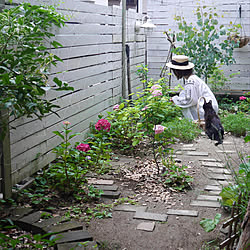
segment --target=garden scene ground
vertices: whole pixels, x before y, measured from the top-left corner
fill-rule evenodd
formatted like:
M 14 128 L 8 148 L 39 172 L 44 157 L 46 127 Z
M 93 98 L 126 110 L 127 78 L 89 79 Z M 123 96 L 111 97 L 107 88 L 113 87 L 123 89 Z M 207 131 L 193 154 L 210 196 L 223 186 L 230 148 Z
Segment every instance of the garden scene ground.
M 217 167 L 213 167 L 214 163 L 223 164 L 225 161 L 222 151 L 224 150 L 230 158 L 238 162 L 238 158 L 237 151 L 246 151 L 246 146 L 242 139 L 227 135 L 223 146 L 216 147 L 206 136 L 201 136 L 191 144 L 178 144 L 174 145 L 177 161 L 188 166 L 188 171 L 194 178 L 191 190 L 183 193 L 178 192 L 164 191 L 150 175 L 152 176 L 152 172 L 145 171 L 145 167 L 150 166 L 150 159 L 144 157 L 137 159 L 121 156 L 119 161 L 113 164 L 116 170 L 119 165 L 127 174 L 121 174 L 117 180 L 114 170 L 113 175 L 107 177 L 109 180 L 114 179 L 114 183 L 119 186 L 118 190 L 121 192 L 121 196 L 130 197 L 148 212 L 155 214 L 156 220 L 148 220 L 147 215 L 142 213 L 142 218 L 134 220 L 135 212 L 125 212 L 121 206 L 121 211 L 114 211 L 112 218 L 104 220 L 95 219 L 90 225 L 88 230 L 95 240 L 101 241 L 106 249 L 199 249 L 205 249 L 206 243 L 214 240 L 223 241 L 225 234 L 220 231 L 221 225 L 229 215 L 219 204 L 216 200 L 221 186 L 226 183 L 225 179 L 231 177 L 225 175 L 224 181 L 220 173 L 227 173 L 225 168 Z M 213 218 L 217 213 L 222 213 L 222 218 L 221 222 L 213 232 L 206 233 L 199 224 L 202 218 Z M 180 210 L 187 210 L 188 215 L 179 215 Z M 136 169 L 136 174 L 132 175 L 128 169 Z M 165 220 L 161 217 L 168 216 L 166 221 L 157 221 L 157 214 L 159 220 Z M 144 180 L 139 183 L 136 179 Z M 104 202 L 110 202 L 106 198 Z M 140 223 L 150 223 L 144 225 Z M 197 212 L 198 216 L 194 216 Z
M 177 143 L 173 145 L 174 151 L 173 157 L 178 164 L 187 166 L 187 173 L 193 177 L 191 189 L 184 192 L 178 192 L 173 189 L 165 189 L 159 181 L 156 165 L 153 161 L 146 142 L 141 147 L 140 156 L 130 156 L 115 154 L 111 163 L 112 167 L 108 174 L 100 176 L 93 176 L 88 178 L 89 183 L 104 190 L 104 194 L 97 203 L 111 204 L 118 199 L 123 200 L 120 205 L 114 206 L 111 218 L 102 219 L 94 218 L 87 223 L 78 216 L 76 209 L 72 210 L 73 204 L 69 200 L 52 212 L 53 216 L 63 215 L 67 212 L 71 213 L 71 221 L 77 222 L 71 230 L 79 230 L 79 225 L 89 232 L 90 240 L 89 249 L 93 249 L 93 245 L 101 249 L 129 249 L 133 250 L 142 249 L 214 249 L 213 246 L 224 240 L 226 236 L 226 230 L 221 230 L 221 226 L 230 215 L 220 204 L 217 200 L 222 186 L 227 184 L 227 180 L 231 178 L 227 169 L 223 167 L 226 161 L 232 162 L 236 168 L 239 164 L 239 153 L 249 154 L 249 149 L 243 139 L 226 134 L 223 145 L 216 146 L 203 133 L 191 143 Z M 207 233 L 199 224 L 203 217 L 213 219 L 217 213 L 223 214 L 221 220 L 213 232 Z M 76 247 L 77 243 L 67 243 L 63 242 L 58 249 L 68 249 Z M 50 203 L 54 206 L 60 203 L 59 197 L 54 197 Z M 94 206 L 93 202 L 85 204 L 85 208 Z M 31 207 L 27 204 L 23 207 Z

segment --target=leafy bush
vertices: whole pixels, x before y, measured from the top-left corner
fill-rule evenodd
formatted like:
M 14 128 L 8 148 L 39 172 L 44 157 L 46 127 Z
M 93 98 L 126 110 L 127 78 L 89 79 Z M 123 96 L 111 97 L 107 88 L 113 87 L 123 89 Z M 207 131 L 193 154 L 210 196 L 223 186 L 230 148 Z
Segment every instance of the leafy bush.
M 222 198 L 221 202 L 223 206 L 231 208 L 234 202 L 238 203 L 239 195 L 241 195 L 241 203 L 239 208 L 242 213 L 242 218 L 243 218 L 246 211 L 249 199 L 250 191 L 250 158 L 248 155 L 247 159 L 249 160 L 241 158 L 241 163 L 239 166 L 239 170 L 235 171 L 232 165 L 228 160 L 227 164 L 227 168 L 231 171 L 234 181 L 234 184 L 230 184 L 222 189 L 220 195 Z
M 186 189 L 190 189 L 190 185 L 193 180 L 192 176 L 188 175 L 188 174 L 185 169 L 187 169 L 187 167 L 186 166 L 175 163 L 171 156 L 170 158 L 165 159 L 167 158 L 162 159 L 162 162 L 166 170 L 163 174 L 164 180 L 163 180 L 166 187 L 170 187 L 176 190 L 181 191 L 185 190 Z
M 187 119 L 183 118 L 184 119 L 175 119 L 172 121 L 164 125 L 167 127 L 168 135 L 169 138 L 178 138 L 180 141 L 185 142 L 190 142 L 193 140 L 200 134 L 201 130 L 201 129 L 197 128 L 199 127 L 191 121 Z
M 222 36 L 229 36 L 231 29 L 224 26 L 218 24 L 218 15 L 215 8 L 203 6 L 198 6 L 195 13 L 196 17 L 196 25 L 193 25 L 193 23 L 188 24 L 185 20 L 184 17 L 178 16 L 174 19 L 178 22 L 179 32 L 175 33 L 177 41 L 181 42 L 180 47 L 173 49 L 173 53 L 178 54 L 184 54 L 190 57 L 191 61 L 195 64 L 195 70 L 198 76 L 202 77 L 203 76 L 206 80 L 212 75 L 214 71 L 218 69 L 218 65 L 229 64 L 235 63 L 235 59 L 233 57 L 233 49 L 239 45 L 232 40 L 222 40 Z
M 230 132 L 234 135 L 237 136 L 245 136 L 250 130 L 250 125 L 249 127 L 250 121 L 250 117 L 247 115 L 243 113 L 240 112 L 236 114 L 229 114 L 221 118 L 221 121 L 224 127 L 225 131 Z
M 111 140 L 111 144 L 112 148 L 117 148 L 123 151 L 130 149 L 134 147 L 139 144 L 144 135 L 144 134 L 140 129 L 141 126 L 140 121 L 140 110 L 138 106 L 132 106 L 128 101 L 126 108 L 124 103 L 119 104 L 115 105 L 112 112 L 107 112 L 108 116 L 107 118 L 112 124 L 110 132 Z
M 46 113 L 53 112 L 53 109 L 59 107 L 44 98 L 45 91 L 44 89 L 48 84 L 49 69 L 52 65 L 56 66 L 57 61 L 62 61 L 61 59 L 47 50 L 47 46 L 50 48 L 56 48 L 62 45 L 52 39 L 55 35 L 49 31 L 53 26 L 62 27 L 66 20 L 64 16 L 56 12 L 53 6 L 38 6 L 27 3 L 23 3 L 16 7 L 9 9 L 4 9 L 0 16 L 0 67 L 0 109 L 8 109 L 11 115 L 17 117 L 26 116 L 31 117 L 34 113 L 38 118 L 42 118 Z M 55 77 L 54 80 L 55 90 L 74 90 L 66 83 L 61 81 Z

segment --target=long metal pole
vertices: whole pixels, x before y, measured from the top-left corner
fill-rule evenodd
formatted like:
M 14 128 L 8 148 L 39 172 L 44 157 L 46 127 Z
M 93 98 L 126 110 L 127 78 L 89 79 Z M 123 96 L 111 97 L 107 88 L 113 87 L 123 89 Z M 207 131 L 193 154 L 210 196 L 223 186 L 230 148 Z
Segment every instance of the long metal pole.
M 125 100 L 126 96 L 126 0 L 122 0 L 122 96 Z

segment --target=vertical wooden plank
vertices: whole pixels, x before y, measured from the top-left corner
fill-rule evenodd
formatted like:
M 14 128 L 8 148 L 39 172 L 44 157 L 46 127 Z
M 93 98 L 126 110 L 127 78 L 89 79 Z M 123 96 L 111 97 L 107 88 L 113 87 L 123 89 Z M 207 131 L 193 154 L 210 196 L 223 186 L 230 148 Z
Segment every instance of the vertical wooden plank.
M 10 198 L 12 193 L 11 169 L 11 163 L 10 142 L 10 136 L 8 123 L 9 119 L 9 115 L 7 110 L 4 110 L 0 111 L 0 120 L 2 124 L 6 124 L 7 128 L 4 132 L 3 125 L 0 128 L 0 133 L 1 135 L 5 135 L 3 139 L 0 139 L 0 157 L 1 175 L 2 179 L 1 184 L 1 191 L 3 194 L 3 198 L 6 199 Z
M 5 0 L 0 0 L 0 12 L 4 9 L 5 5 Z

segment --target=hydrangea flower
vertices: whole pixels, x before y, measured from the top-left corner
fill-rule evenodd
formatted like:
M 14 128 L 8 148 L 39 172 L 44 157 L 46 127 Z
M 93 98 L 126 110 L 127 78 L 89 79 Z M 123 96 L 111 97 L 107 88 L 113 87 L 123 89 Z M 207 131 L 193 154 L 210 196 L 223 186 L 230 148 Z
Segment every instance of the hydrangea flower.
M 75 148 L 80 151 L 86 152 L 92 149 L 90 148 L 89 144 L 84 144 L 82 143 L 80 144 Z
M 96 130 L 100 131 L 101 130 L 106 130 L 108 132 L 110 131 L 111 125 L 106 119 L 100 119 L 95 125 Z
M 158 84 L 156 84 L 151 87 L 150 92 L 153 92 L 155 90 L 160 90 L 163 88 Z
M 117 104 L 113 106 L 113 110 L 118 110 L 120 106 L 121 105 Z
M 245 96 L 241 96 L 240 95 L 239 100 L 245 100 L 247 98 Z
M 68 121 L 63 121 L 63 125 L 69 125 L 72 124 Z
M 162 91 L 158 89 L 157 89 L 153 91 L 152 94 L 154 97 L 158 96 L 162 96 Z
M 165 128 L 166 129 L 167 128 L 161 125 L 155 125 L 154 129 L 153 129 L 155 132 L 155 134 L 159 134 L 163 132 Z

